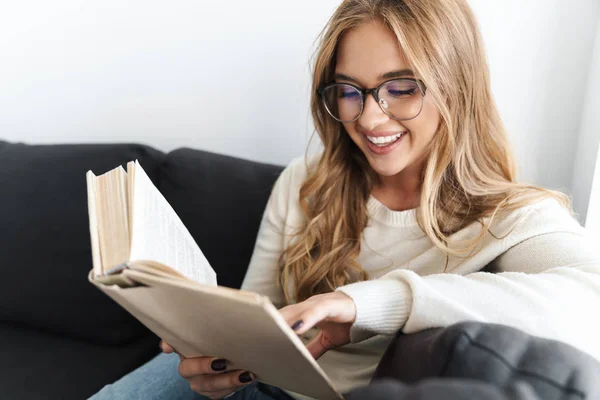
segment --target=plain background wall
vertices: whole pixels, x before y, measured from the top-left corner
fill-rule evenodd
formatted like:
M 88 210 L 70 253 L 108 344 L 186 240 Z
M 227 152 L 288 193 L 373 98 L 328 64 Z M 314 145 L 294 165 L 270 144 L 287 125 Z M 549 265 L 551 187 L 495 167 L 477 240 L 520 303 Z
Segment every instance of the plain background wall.
M 479 20 L 487 49 L 494 93 L 497 103 L 514 146 L 521 173 L 520 179 L 553 188 L 560 188 L 572 193 L 574 161 L 581 127 L 582 113 L 590 74 L 595 35 L 599 20 L 600 2 L 596 0 L 537 0 L 492 2 L 484 0 L 472 0 L 471 4 Z M 591 164 L 585 167 L 593 170 L 595 165 Z
M 310 59 L 314 50 L 314 41 L 340 0 L 306 0 L 299 2 L 268 0 L 215 2 L 198 0 L 162 2 L 133 0 L 126 2 L 111 0 L 87 2 L 56 0 L 52 2 L 26 0 L 17 2 L 4 1 L 0 7 L 0 138 L 33 143 L 134 141 L 146 143 L 166 151 L 183 145 L 282 165 L 302 153 L 313 130 L 309 111 Z M 590 76 L 595 34 L 600 12 L 598 0 L 506 0 L 501 2 L 470 0 L 482 29 L 488 53 L 493 89 L 520 164 L 520 179 L 573 192 L 573 175 L 587 84 Z M 577 170 L 593 171 L 593 165 L 577 165 Z M 574 199 L 583 205 L 588 199 Z M 585 195 L 585 190 L 578 190 L 577 195 Z
M 579 212 L 581 216 L 581 221 L 586 221 L 586 225 L 595 224 L 600 233 L 600 155 L 599 151 L 600 133 L 600 23 L 597 29 L 591 72 L 588 80 L 586 97 L 582 117 L 582 122 L 577 151 L 575 155 L 573 175 L 572 179 L 574 206 Z M 592 190 L 596 193 L 592 197 Z
M 591 185 L 589 206 L 585 223 L 586 227 L 600 235 L 600 162 L 597 162 L 596 165 L 592 185 Z M 600 161 L 600 148 L 597 154 Z
M 304 151 L 309 123 L 308 101 L 309 61 L 316 36 L 337 5 L 337 1 L 325 0 L 284 1 L 278 0 L 233 1 L 175 0 L 171 1 L 111 0 L 80 1 L 70 0 L 0 2 L 0 47 L 2 54 L 0 65 L 0 137 L 31 142 L 98 142 L 131 141 L 147 143 L 165 151 L 186 146 L 283 164 Z

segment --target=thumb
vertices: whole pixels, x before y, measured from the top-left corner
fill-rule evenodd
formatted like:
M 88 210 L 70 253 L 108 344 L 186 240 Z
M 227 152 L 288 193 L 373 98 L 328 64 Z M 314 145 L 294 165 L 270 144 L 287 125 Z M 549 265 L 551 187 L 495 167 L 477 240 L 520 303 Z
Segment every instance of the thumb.
M 159 344 L 160 349 L 161 347 L 162 352 L 167 353 L 167 354 L 170 353 L 174 352 L 174 348 L 167 343 L 163 340 L 161 340 Z
M 162 352 L 169 354 L 170 353 L 176 352 L 174 348 L 166 342 L 163 340 L 161 340 L 159 346 L 161 348 Z
M 178 354 L 181 361 L 182 360 L 185 358 L 180 354 L 170 345 L 163 340 L 161 340 L 159 344 L 159 346 L 164 353 L 169 354 L 174 352 Z
M 326 337 L 326 336 L 321 329 L 318 333 L 306 346 L 307 348 L 315 360 L 319 359 L 319 358 L 329 350 L 334 347 L 330 341 Z

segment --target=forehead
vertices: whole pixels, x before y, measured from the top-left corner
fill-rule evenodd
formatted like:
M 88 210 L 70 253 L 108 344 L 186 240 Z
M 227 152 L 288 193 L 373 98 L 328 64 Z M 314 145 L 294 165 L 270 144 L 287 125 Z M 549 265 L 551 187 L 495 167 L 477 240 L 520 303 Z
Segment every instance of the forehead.
M 378 77 L 386 72 L 410 68 L 396 36 L 390 29 L 379 22 L 369 22 L 344 32 L 338 45 L 335 73 L 339 73 L 354 77 L 362 84 L 368 87 L 375 87 L 378 83 Z

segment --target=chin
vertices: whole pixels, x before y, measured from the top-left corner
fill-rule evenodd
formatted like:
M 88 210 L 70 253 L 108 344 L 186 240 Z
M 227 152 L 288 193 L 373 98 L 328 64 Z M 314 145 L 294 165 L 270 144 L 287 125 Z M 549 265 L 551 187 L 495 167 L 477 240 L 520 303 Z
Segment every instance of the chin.
M 404 164 L 400 165 L 396 163 L 394 164 L 389 163 L 375 162 L 367 157 L 369 164 L 374 171 L 379 175 L 385 177 L 395 176 L 404 170 Z

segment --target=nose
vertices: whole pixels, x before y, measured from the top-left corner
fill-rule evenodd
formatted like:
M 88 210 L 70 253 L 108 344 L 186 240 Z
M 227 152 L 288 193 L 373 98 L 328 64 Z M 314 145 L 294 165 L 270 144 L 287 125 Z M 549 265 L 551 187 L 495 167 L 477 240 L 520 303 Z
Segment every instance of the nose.
M 357 122 L 363 127 L 367 130 L 372 131 L 376 127 L 386 122 L 390 119 L 388 115 L 384 113 L 372 94 L 369 94 L 365 97 L 364 102 L 363 111 Z

